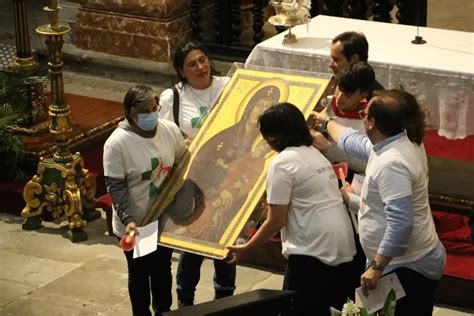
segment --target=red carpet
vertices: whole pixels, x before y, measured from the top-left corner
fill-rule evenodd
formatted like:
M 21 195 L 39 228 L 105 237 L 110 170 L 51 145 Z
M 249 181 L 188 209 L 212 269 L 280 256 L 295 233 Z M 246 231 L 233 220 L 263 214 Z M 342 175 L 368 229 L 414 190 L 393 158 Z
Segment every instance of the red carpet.
M 433 211 L 433 215 L 436 227 L 439 237 L 446 249 L 448 255 L 447 262 L 444 273 L 446 275 L 470 280 L 474 280 L 474 244 L 470 238 L 470 228 L 468 224 L 468 217 L 456 214 L 451 214 L 443 212 Z

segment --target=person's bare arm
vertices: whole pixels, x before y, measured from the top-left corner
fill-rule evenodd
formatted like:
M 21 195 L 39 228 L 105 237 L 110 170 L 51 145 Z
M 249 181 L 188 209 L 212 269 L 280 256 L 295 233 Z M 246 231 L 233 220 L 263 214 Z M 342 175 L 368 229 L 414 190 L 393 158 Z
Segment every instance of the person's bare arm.
M 229 255 L 227 260 L 230 264 L 240 259 L 242 255 L 251 249 L 258 247 L 266 241 L 270 239 L 285 225 L 286 225 L 288 209 L 288 205 L 282 205 L 268 204 L 268 211 L 267 218 L 260 228 L 257 231 L 253 237 L 246 243 L 241 245 L 227 246 L 227 248 L 229 251 Z

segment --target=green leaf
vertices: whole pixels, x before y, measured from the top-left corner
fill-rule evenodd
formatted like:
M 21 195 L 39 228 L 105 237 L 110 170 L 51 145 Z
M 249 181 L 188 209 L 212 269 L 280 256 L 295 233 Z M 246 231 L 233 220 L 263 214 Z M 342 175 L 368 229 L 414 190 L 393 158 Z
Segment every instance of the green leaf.
M 17 71 L 13 70 L 6 72 L 0 72 L 0 125 L 6 125 L 18 118 L 27 114 L 30 109 L 28 108 L 29 86 L 31 82 L 45 77 L 46 69 L 44 66 L 39 66 L 34 69 L 26 71 Z
M 9 152 L 15 155 L 16 158 L 21 159 L 22 155 L 23 147 L 23 145 L 19 138 L 13 134 L 9 128 L 5 126 L 0 126 L 0 152 L 4 153 L 8 153 Z
M 360 307 L 359 310 L 360 308 L 360 316 L 369 316 L 368 312 L 367 311 L 364 307 Z
M 393 316 L 395 315 L 396 299 L 396 295 L 394 290 L 392 289 L 391 289 L 386 298 L 384 306 L 380 313 L 380 316 Z

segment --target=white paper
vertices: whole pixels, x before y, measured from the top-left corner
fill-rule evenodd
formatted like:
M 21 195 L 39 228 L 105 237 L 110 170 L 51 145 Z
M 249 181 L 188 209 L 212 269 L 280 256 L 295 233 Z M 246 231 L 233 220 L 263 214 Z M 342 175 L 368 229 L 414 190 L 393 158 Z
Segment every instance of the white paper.
M 144 256 L 157 250 L 158 232 L 158 221 L 155 221 L 143 227 L 138 227 L 140 235 L 136 236 L 135 239 L 136 243 L 135 244 L 133 256 L 134 259 Z
M 405 296 L 405 293 L 396 273 L 392 273 L 383 277 L 378 280 L 376 289 L 368 290 L 368 296 L 365 296 L 363 292 L 361 287 L 356 289 L 356 295 L 358 299 L 360 299 L 364 307 L 367 309 L 368 313 L 373 313 L 383 308 L 387 296 L 392 288 L 395 292 L 397 300 Z
M 360 196 L 361 192 L 362 185 L 364 180 L 364 176 L 355 173 L 353 179 L 351 183 L 351 186 L 354 191 L 354 195 L 355 194 Z

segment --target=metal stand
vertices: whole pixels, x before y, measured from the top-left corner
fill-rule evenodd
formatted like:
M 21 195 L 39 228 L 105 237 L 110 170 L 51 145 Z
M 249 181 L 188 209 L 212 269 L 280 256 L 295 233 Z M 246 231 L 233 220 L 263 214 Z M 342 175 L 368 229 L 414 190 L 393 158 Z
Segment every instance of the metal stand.
M 284 36 L 283 43 L 296 43 L 297 41 L 296 35 L 295 35 L 292 33 L 291 32 L 292 27 L 289 27 L 289 33 Z
M 413 44 L 419 45 L 421 44 L 425 44 L 426 42 L 427 41 L 423 40 L 422 36 L 419 36 L 420 15 L 421 13 L 421 1 L 419 0 L 417 10 L 418 8 L 417 19 L 417 34 L 415 37 L 415 39 L 410 42 Z
M 410 42 L 413 44 L 425 44 L 426 42 L 427 41 L 423 40 L 422 36 L 415 36 L 415 39 Z
M 9 68 L 17 70 L 25 70 L 30 71 L 37 67 L 38 65 L 37 61 L 33 58 L 31 50 L 28 27 L 28 22 L 27 18 L 25 0 L 13 0 L 14 14 L 15 29 L 16 47 L 16 56 L 13 62 L 9 67 Z
M 46 83 L 47 79 L 44 77 L 37 77 L 32 75 L 39 70 L 38 64 L 33 56 L 30 43 L 27 13 L 25 0 L 13 0 L 16 47 L 16 53 L 13 61 L 8 65 L 7 70 L 13 77 L 16 74 L 24 74 L 29 77 L 21 84 L 24 85 L 27 95 L 27 110 L 25 114 L 10 125 L 10 127 L 15 133 L 34 134 L 47 130 L 48 126 L 47 122 L 48 114 Z
M 52 158 L 41 158 L 37 168 L 37 173 L 24 187 L 23 194 L 26 205 L 21 214 L 25 219 L 22 229 L 38 229 L 41 225 L 41 220 L 49 220 L 58 219 L 65 214 L 69 219 L 69 230 L 66 236 L 73 242 L 83 241 L 87 239 L 87 234 L 82 230 L 86 223 L 84 219 L 91 220 L 99 218 L 101 214 L 93 208 L 96 189 L 95 177 L 84 168 L 83 160 L 79 153 L 72 155 L 68 148 L 69 136 L 72 129 L 69 123 L 69 108 L 64 97 L 63 66 L 61 53 L 63 42 L 63 36 L 70 32 L 70 26 L 58 23 L 58 13 L 59 9 L 57 0 L 50 0 L 48 7 L 44 8 L 49 18 L 49 25 L 41 25 L 35 30 L 39 34 L 45 36 L 49 52 L 49 71 L 51 78 L 51 96 L 52 102 L 49 108 L 51 120 L 49 128 L 56 145 L 56 151 Z

